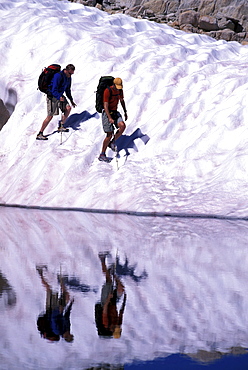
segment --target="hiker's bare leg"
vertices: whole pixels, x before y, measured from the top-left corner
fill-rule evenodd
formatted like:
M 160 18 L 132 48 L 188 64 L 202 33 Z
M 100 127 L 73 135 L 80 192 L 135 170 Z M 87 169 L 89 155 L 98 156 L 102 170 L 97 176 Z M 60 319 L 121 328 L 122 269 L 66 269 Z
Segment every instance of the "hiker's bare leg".
M 124 285 L 122 283 L 118 277 L 115 277 L 117 288 L 118 296 L 120 297 L 125 291 Z
M 40 132 L 43 132 L 50 122 L 52 120 L 53 116 L 47 116 L 45 120 L 43 122 L 41 127 Z
M 101 262 L 102 270 L 102 271 L 105 275 L 106 279 L 106 282 L 112 282 L 111 274 L 110 273 L 110 269 L 107 268 L 105 260 L 105 257 L 99 257 Z
M 51 288 L 51 287 L 45 279 L 43 275 L 43 272 L 39 272 L 39 274 L 41 278 L 42 283 L 46 289 L 48 291 L 52 291 Z
M 121 136 L 124 131 L 126 127 L 126 124 L 122 121 L 118 123 L 118 130 L 114 136 L 114 140 L 116 140 Z
M 103 142 L 102 151 L 102 153 L 105 153 L 109 143 L 110 143 L 113 133 L 114 132 L 108 132 L 106 137 L 105 138 Z
M 62 294 L 64 298 L 66 304 L 65 303 L 65 307 L 67 303 L 68 303 L 70 299 L 70 295 L 68 291 L 67 290 L 65 283 L 64 285 L 63 277 L 60 276 L 60 285 Z
M 62 124 L 63 126 L 65 122 L 69 115 L 71 111 L 71 107 L 70 105 L 66 105 L 65 111 L 62 116 Z

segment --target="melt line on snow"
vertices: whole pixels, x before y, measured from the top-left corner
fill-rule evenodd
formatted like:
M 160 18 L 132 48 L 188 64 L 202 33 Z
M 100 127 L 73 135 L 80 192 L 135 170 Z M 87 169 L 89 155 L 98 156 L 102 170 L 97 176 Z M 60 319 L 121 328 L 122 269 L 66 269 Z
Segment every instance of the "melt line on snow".
M 79 212 L 88 213 L 111 214 L 121 214 L 135 216 L 148 217 L 181 218 L 204 219 L 209 219 L 228 220 L 237 221 L 239 220 L 248 221 L 248 217 L 227 216 L 223 215 L 207 214 L 199 214 L 181 213 L 165 212 L 147 211 L 145 212 L 139 211 L 121 210 L 103 209 L 79 208 L 75 207 L 60 207 L 38 206 L 32 206 L 16 204 L 8 204 L 0 203 L 0 207 L 10 208 L 31 209 L 46 211 L 62 211 Z

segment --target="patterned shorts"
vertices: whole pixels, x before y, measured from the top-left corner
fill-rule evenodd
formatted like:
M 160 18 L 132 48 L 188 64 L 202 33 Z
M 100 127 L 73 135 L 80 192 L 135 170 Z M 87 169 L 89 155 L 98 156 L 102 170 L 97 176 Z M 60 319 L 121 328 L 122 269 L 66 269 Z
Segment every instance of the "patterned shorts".
M 64 114 L 66 106 L 69 105 L 69 104 L 66 98 L 64 96 L 64 101 L 60 101 L 58 100 L 54 97 L 51 99 L 47 97 L 47 115 L 50 116 L 59 115 L 59 108 Z
M 102 121 L 103 129 L 105 133 L 112 132 L 114 132 L 114 125 L 117 129 L 118 127 L 118 123 L 123 121 L 123 119 L 121 115 L 118 111 L 114 112 L 115 114 L 115 116 L 113 116 L 114 121 L 115 120 L 114 124 L 111 124 L 108 119 L 107 115 L 103 109 L 102 116 Z

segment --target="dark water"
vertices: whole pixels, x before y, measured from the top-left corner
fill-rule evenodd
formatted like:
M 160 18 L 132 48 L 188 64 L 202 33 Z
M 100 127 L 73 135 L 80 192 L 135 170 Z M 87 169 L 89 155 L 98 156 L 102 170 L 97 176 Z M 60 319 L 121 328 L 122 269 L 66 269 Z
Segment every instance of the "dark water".
M 125 365 L 123 369 L 130 370 L 136 370 L 140 369 L 149 370 L 155 369 L 160 370 L 166 369 L 167 370 L 201 370 L 205 369 L 210 370 L 244 370 L 248 368 L 248 354 L 236 356 L 232 355 L 224 356 L 223 358 L 214 361 L 209 364 L 204 362 L 196 362 L 189 358 L 184 355 L 178 354 L 174 354 L 164 358 L 160 358 L 152 361 L 148 361 L 143 363 L 139 362 L 129 365 Z
M 210 220 L 190 220 L 175 218 L 138 217 L 123 215 L 86 214 L 78 212 L 28 210 L 0 208 L 0 314 L 0 369 L 178 369 L 248 369 L 248 337 L 247 333 L 248 321 L 248 259 L 247 255 L 248 229 L 247 221 Z

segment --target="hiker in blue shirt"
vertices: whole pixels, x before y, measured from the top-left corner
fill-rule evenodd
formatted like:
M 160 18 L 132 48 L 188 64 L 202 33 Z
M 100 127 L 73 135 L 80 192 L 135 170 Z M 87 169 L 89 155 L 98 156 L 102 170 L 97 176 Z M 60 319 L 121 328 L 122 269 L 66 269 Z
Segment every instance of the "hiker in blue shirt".
M 43 122 L 40 130 L 36 138 L 38 140 L 48 140 L 47 136 L 44 135 L 43 132 L 50 122 L 54 115 L 59 115 L 59 108 L 63 114 L 58 129 L 59 132 L 68 132 L 69 130 L 63 126 L 71 111 L 71 106 L 66 98 L 63 94 L 65 93 L 67 97 L 70 101 L 72 106 L 75 107 L 76 105 L 73 100 L 71 92 L 71 77 L 74 73 L 76 67 L 72 64 L 68 64 L 65 69 L 60 72 L 55 74 L 48 89 L 47 100 L 47 117 Z
M 47 266 L 37 266 L 36 269 L 40 276 L 42 284 L 46 289 L 46 311 L 39 315 L 37 322 L 37 327 L 42 337 L 50 341 L 59 341 L 61 336 L 66 342 L 72 342 L 74 338 L 70 331 L 70 315 L 72 306 L 74 302 L 74 298 L 70 299 L 70 295 L 66 288 L 61 276 L 59 276 L 61 288 L 61 292 L 54 291 L 45 278 L 43 274 L 47 270 Z

